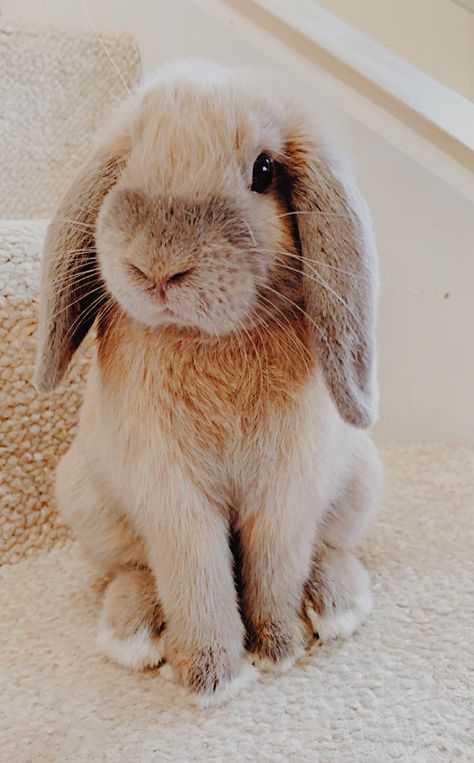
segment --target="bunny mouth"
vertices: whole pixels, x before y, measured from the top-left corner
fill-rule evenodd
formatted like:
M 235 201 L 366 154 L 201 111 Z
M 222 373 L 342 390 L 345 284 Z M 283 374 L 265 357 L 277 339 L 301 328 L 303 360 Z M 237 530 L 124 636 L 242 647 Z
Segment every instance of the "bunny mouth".
M 174 318 L 178 317 L 176 310 L 170 307 L 168 300 L 164 295 L 160 296 L 153 294 L 147 294 L 154 309 L 160 318 L 166 317 L 167 318 Z

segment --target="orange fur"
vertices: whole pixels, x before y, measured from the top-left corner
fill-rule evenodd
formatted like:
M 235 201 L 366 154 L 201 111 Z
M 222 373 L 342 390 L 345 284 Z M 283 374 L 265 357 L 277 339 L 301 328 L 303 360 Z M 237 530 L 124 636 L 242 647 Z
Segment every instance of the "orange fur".
M 209 337 L 196 330 L 172 326 L 154 330 L 144 327 L 124 315 L 107 331 L 99 347 L 99 362 L 106 388 L 120 400 L 132 373 L 141 389 L 150 392 L 150 404 L 164 406 L 159 418 L 168 418 L 171 428 L 178 409 L 186 413 L 190 431 L 207 440 L 222 443 L 224 433 L 233 433 L 237 424 L 246 437 L 268 413 L 278 408 L 290 405 L 314 371 L 314 359 L 310 351 L 310 330 L 303 317 L 295 317 L 285 326 L 275 325 L 218 337 Z

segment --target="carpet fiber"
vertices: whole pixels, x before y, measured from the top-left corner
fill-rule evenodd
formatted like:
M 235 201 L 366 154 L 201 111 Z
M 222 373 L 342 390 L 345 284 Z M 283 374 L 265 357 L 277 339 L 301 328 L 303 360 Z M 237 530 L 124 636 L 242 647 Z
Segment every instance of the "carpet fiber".
M 384 505 L 370 537 L 363 546 L 362 555 L 372 574 L 376 610 L 352 640 L 315 648 L 313 656 L 281 677 L 266 677 L 221 708 L 203 711 L 191 707 L 185 694 L 154 672 L 134 674 L 105 661 L 94 649 L 95 623 L 101 594 L 94 569 L 82 559 L 76 545 L 69 543 L 0 570 L 0 741 L 1 759 L 13 763 L 53 761 L 69 762 L 202 761 L 294 761 L 301 763 L 412 761 L 421 763 L 472 759 L 474 740 L 472 719 L 474 546 L 474 454 L 469 448 L 442 446 L 394 446 L 383 449 L 389 477 Z
M 139 55 L 133 39 L 125 34 L 105 36 L 102 41 L 90 31 L 0 19 L 0 143 L 2 154 L 2 164 L 0 176 L 0 217 L 11 218 L 49 217 L 77 171 L 91 153 L 92 137 L 114 105 L 123 99 L 126 89 L 138 79 L 140 71 Z M 113 58 L 124 79 L 121 81 L 108 56 Z
M 15 563 L 29 554 L 48 549 L 68 537 L 67 529 L 57 521 L 56 510 L 52 496 L 55 469 L 59 458 L 67 449 L 75 432 L 77 416 L 82 397 L 83 384 L 88 370 L 90 357 L 90 341 L 86 340 L 86 348 L 79 353 L 67 378 L 61 388 L 49 395 L 39 395 L 32 386 L 36 349 L 36 333 L 40 254 L 47 222 L 43 220 L 0 221 L 0 513 L 0 564 Z

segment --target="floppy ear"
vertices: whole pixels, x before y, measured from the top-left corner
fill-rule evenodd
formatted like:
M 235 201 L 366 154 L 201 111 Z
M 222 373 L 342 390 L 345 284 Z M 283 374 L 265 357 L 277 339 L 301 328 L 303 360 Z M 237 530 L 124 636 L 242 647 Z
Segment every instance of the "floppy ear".
M 302 255 L 305 309 L 312 322 L 316 355 L 322 366 L 327 385 L 342 417 L 350 424 L 363 428 L 370 426 L 377 418 L 378 396 L 376 372 L 375 324 L 378 292 L 378 269 L 371 221 L 365 202 L 354 184 L 314 140 L 299 133 L 289 141 L 286 150 L 291 187 L 291 202 L 300 242 Z
M 92 325 L 105 296 L 98 270 L 95 242 L 95 222 L 104 197 L 116 181 L 123 167 L 122 153 L 102 149 L 95 154 L 75 179 L 59 206 L 48 228 L 44 245 L 39 313 L 39 338 L 35 386 L 40 391 L 51 391 L 60 383 L 74 354 Z

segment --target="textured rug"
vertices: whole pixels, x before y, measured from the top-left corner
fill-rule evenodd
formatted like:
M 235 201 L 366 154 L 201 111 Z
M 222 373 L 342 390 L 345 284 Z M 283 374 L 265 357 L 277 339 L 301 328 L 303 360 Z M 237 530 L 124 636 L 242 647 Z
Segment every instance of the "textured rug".
M 423 763 L 473 759 L 474 581 L 474 452 L 461 447 L 419 445 L 384 447 L 388 475 L 386 497 L 377 521 L 361 552 L 373 578 L 375 613 L 352 639 L 316 648 L 310 658 L 281 677 L 266 677 L 223 707 L 206 711 L 192 708 L 184 692 L 165 681 L 156 670 L 136 675 L 105 661 L 95 650 L 95 623 L 101 594 L 95 573 L 72 542 L 0 569 L 0 759 L 13 763 L 53 761 L 69 762 L 230 761 L 320 763 L 383 763 L 390 760 Z
M 67 379 L 60 389 L 48 396 L 38 394 L 32 384 L 36 350 L 36 329 L 40 255 L 47 221 L 36 220 L 0 221 L 0 540 L 0 564 L 15 563 L 30 553 L 48 549 L 69 536 L 66 528 L 57 521 L 54 503 L 52 499 L 54 474 L 58 459 L 66 450 L 74 434 L 83 385 L 90 359 L 90 341 L 86 343 L 85 351 L 80 352 Z

